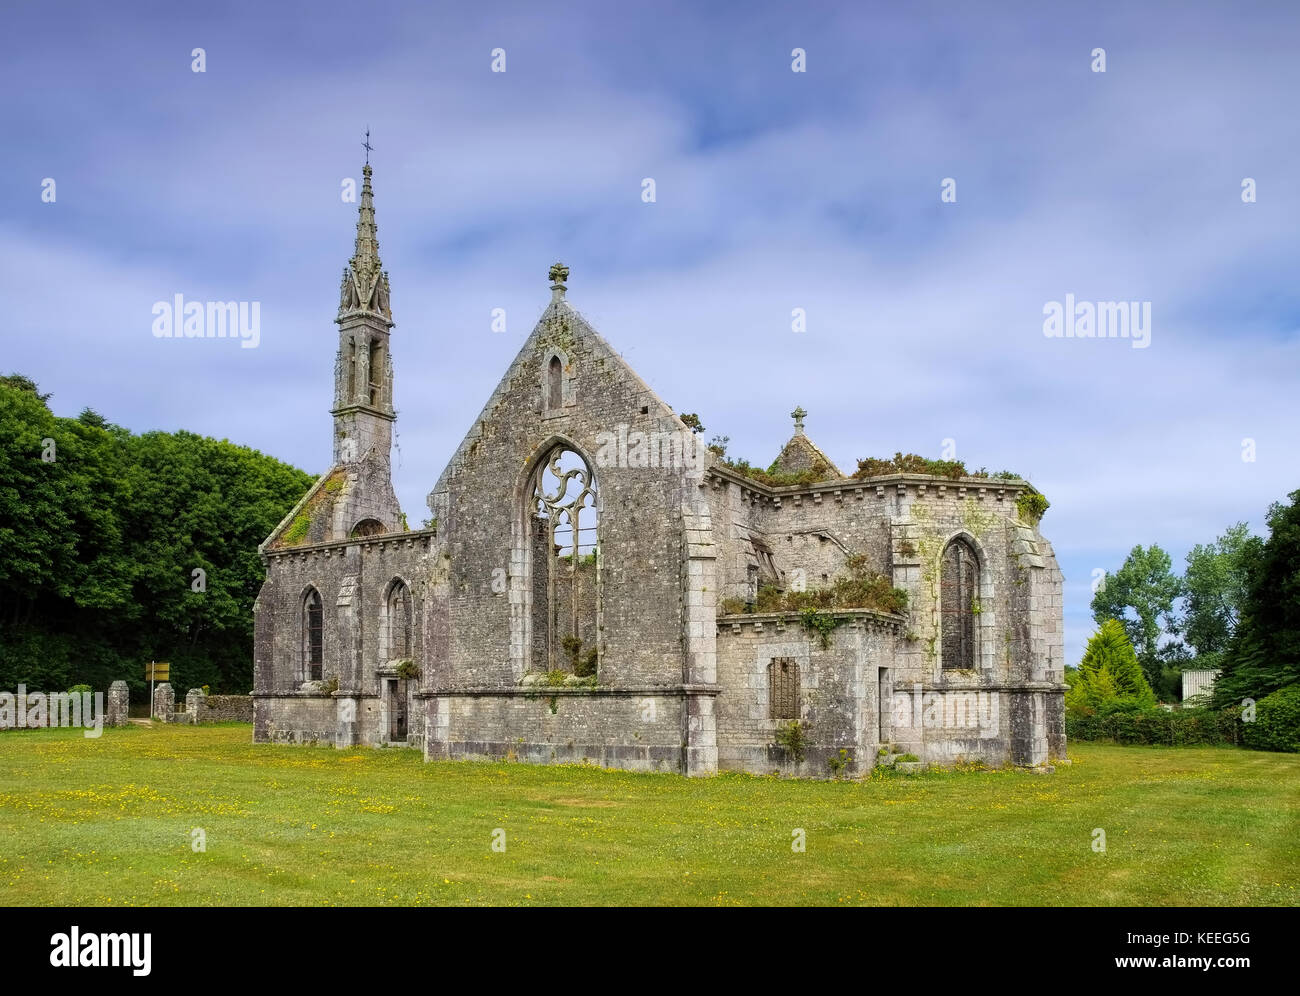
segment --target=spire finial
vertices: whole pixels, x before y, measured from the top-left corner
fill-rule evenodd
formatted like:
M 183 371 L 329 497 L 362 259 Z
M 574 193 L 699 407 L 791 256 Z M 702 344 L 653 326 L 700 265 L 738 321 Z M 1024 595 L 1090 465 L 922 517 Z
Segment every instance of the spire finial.
M 371 180 L 372 168 L 368 161 L 369 143 L 368 128 L 366 135 L 367 161 L 363 167 L 363 182 L 358 208 L 354 253 L 344 274 L 340 303 L 340 313 L 358 309 L 377 312 L 390 319 L 388 279 L 380 260 Z
M 363 143 L 363 147 L 366 151 L 365 165 L 369 166 L 369 154 L 374 148 L 370 143 L 370 134 L 368 125 L 365 134 L 365 139 Z
M 560 262 L 555 262 L 548 271 L 548 277 L 551 281 L 552 298 L 553 302 L 562 300 L 567 289 L 566 282 L 569 275 L 569 267 Z
M 799 405 L 791 414 L 794 420 L 795 432 L 798 435 L 804 435 L 804 419 L 808 413 Z

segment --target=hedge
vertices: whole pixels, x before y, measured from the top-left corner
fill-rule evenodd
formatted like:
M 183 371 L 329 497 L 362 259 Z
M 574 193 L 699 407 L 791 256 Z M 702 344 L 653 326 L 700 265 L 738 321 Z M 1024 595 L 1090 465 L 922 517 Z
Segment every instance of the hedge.
M 1280 689 L 1260 699 L 1256 705 L 1256 716 L 1254 721 L 1243 725 L 1243 735 L 1246 745 L 1254 749 L 1290 752 L 1300 751 L 1300 683 Z
M 1066 738 L 1082 741 L 1110 740 L 1123 744 L 1140 744 L 1174 746 L 1219 745 L 1237 745 L 1243 742 L 1242 726 L 1239 707 L 1223 710 L 1197 709 L 1121 711 L 1106 715 L 1066 716 Z

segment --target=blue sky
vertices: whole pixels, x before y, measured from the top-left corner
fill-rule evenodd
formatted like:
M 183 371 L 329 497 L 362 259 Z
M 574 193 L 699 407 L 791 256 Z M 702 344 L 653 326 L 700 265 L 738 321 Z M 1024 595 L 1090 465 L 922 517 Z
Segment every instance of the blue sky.
M 0 207 L 0 288 L 8 303 L 2 368 L 36 378 L 60 415 L 89 406 L 135 431 L 186 428 L 254 447 L 317 473 L 328 463 L 338 277 L 351 251 L 356 206 L 340 199 L 341 180 L 360 175 L 362 131 L 371 128 L 380 250 L 392 280 L 399 448 L 394 483 L 413 523 L 442 467 L 548 301 L 546 268 L 558 258 L 572 266 L 569 298 L 670 404 L 730 438 L 731 453 L 766 465 L 790 433 L 789 411 L 803 404 L 809 433 L 846 471 L 861 457 L 912 451 L 937 458 L 947 438 L 968 466 L 1018 470 L 1053 501 L 1043 525 L 1066 570 L 1067 659 L 1075 662 L 1089 633 L 1092 570 L 1116 568 L 1133 544 L 1160 542 L 1176 559 L 1240 519 L 1261 531 L 1266 506 L 1300 485 L 1300 304 L 1297 179 L 1300 7 L 1282 4 L 719 4 L 709 5 L 338 3 L 81 4 L 9 3 L 0 72 L 5 182 Z M 180 293 L 188 299 L 261 301 L 261 345 L 152 337 L 152 305 Z M 1152 342 L 1045 338 L 1042 307 L 1069 294 L 1082 301 L 1151 301 Z M 791 309 L 806 309 L 808 332 L 791 332 Z M 491 309 L 506 309 L 507 332 L 491 332 Z M 956 179 L 957 202 L 940 203 L 940 183 Z M 491 73 L 492 49 L 506 49 L 506 73 Z M 793 48 L 806 50 L 807 73 L 791 72 Z M 1106 49 L 1106 73 L 1091 72 L 1093 48 Z M 642 178 L 656 180 L 656 203 L 642 203 Z M 206 50 L 206 73 L 190 71 L 195 46 Z M 1242 203 L 1244 177 L 1256 180 L 1257 202 Z M 40 199 L 45 177 L 57 181 L 54 204 Z

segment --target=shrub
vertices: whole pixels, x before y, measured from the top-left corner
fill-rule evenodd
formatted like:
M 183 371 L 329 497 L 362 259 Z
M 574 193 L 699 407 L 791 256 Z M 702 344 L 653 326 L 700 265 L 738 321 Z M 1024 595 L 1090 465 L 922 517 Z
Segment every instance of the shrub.
M 777 729 L 775 736 L 776 743 L 787 751 L 793 760 L 798 763 L 804 760 L 807 743 L 806 732 L 800 721 L 796 720 L 783 725 Z
M 86 684 L 75 684 L 68 690 L 69 694 L 80 694 L 89 693 L 93 691 L 90 685 Z
M 845 562 L 847 575 L 839 577 L 828 587 L 801 591 L 784 591 L 768 586 L 760 587 L 754 608 L 744 611 L 771 612 L 804 612 L 808 610 L 862 608 L 891 613 L 901 613 L 907 606 L 907 591 L 894 587 L 889 577 L 872 571 L 866 555 L 851 555 Z
M 1077 716 L 1111 712 L 1120 704 L 1128 704 L 1137 709 L 1149 709 L 1156 704 L 1155 696 L 1147 682 L 1123 625 L 1117 620 L 1109 619 L 1104 621 L 1090 640 L 1077 670 L 1067 671 L 1067 682 L 1070 686 L 1065 696 L 1066 712 Z
M 1246 745 L 1254 749 L 1289 752 L 1300 752 L 1300 684 L 1294 684 L 1278 690 L 1262 698 L 1256 705 L 1254 721 L 1242 724 L 1242 736 Z
M 1024 491 L 1015 499 L 1019 518 L 1027 524 L 1033 525 L 1040 521 L 1047 510 L 1050 506 L 1050 502 L 1038 491 Z

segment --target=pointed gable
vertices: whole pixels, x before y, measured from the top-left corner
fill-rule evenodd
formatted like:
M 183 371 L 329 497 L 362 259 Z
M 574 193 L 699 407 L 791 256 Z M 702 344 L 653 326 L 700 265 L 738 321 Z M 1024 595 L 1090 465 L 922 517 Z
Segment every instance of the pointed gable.
M 808 413 L 798 406 L 791 414 L 795 421 L 795 433 L 785 445 L 770 469 L 778 474 L 798 474 L 814 471 L 824 475 L 824 479 L 842 479 L 846 476 L 833 462 L 804 432 L 803 420 Z
M 671 425 L 674 431 L 691 434 L 675 413 L 565 298 L 568 268 L 558 263 L 550 268 L 552 299 L 444 469 L 429 498 L 431 511 L 439 517 L 437 497 L 446 494 L 453 480 L 474 456 L 482 439 L 501 436 L 503 419 L 517 427 L 521 421 L 535 424 L 540 429 L 564 422 L 563 416 L 584 408 L 582 423 L 612 432 L 619 424 L 637 422 L 643 427 Z M 614 382 L 621 384 L 616 400 L 609 389 Z M 581 440 L 595 453 L 594 438 Z M 547 433 L 535 431 L 531 434 L 540 438 Z

